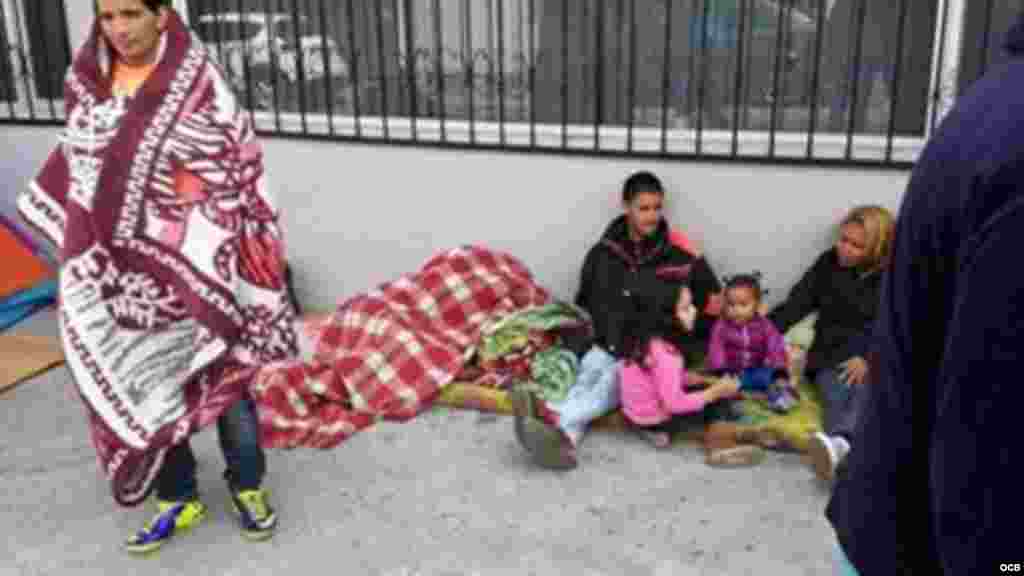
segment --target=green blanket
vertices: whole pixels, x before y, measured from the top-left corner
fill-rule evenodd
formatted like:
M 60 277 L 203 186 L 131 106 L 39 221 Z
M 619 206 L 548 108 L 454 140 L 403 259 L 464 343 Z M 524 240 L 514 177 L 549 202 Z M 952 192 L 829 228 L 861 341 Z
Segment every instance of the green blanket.
M 742 417 L 738 424 L 739 428 L 768 429 L 781 441 L 780 449 L 802 452 L 806 450 L 808 437 L 814 432 L 820 430 L 821 410 L 818 394 L 811 383 L 801 377 L 799 387 L 801 397 L 798 406 L 786 414 L 775 414 L 760 400 L 745 400 L 740 403 Z M 448 406 L 511 414 L 512 408 L 505 391 L 454 383 L 443 389 L 436 403 Z M 786 333 L 787 344 L 793 347 L 798 358 L 807 351 L 813 338 L 814 318 L 813 314 Z M 625 427 L 625 421 L 620 410 L 597 420 L 592 427 L 600 429 L 619 429 Z M 802 362 L 797 361 L 796 372 L 802 371 Z
M 802 374 L 804 357 L 814 336 L 815 315 L 811 315 L 789 330 L 786 335 L 787 345 L 797 358 L 795 366 L 791 365 L 791 370 L 800 374 L 798 389 L 800 393 L 800 402 L 794 409 L 785 414 L 778 414 L 769 409 L 762 400 L 745 400 L 740 403 L 740 409 L 743 415 L 739 425 L 747 427 L 766 428 L 776 433 L 783 445 L 779 448 L 795 450 L 802 452 L 806 450 L 808 437 L 821 428 L 821 407 L 816 389 Z

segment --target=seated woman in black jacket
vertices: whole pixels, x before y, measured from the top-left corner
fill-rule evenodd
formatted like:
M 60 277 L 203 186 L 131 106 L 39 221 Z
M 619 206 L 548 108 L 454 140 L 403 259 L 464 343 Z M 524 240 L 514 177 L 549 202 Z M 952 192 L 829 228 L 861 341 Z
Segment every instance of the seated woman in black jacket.
M 856 416 L 856 398 L 859 386 L 863 385 L 868 371 L 867 354 L 870 342 L 870 331 L 879 305 L 881 272 L 889 259 L 894 226 L 893 218 L 889 211 L 879 206 L 862 206 L 854 209 L 842 220 L 836 245 L 822 254 L 791 291 L 787 299 L 770 312 L 769 317 L 783 334 L 811 312 L 818 311 L 814 337 L 807 358 L 806 371 L 819 391 L 824 411 L 823 431 L 815 434 L 810 444 L 811 461 L 819 477 L 828 481 L 832 479 L 836 466 L 848 452 Z

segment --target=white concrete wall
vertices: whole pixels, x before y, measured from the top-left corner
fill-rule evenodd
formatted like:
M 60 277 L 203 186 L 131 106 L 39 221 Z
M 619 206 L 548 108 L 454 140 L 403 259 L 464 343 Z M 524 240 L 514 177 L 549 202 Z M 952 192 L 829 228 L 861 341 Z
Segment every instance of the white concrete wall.
M 522 258 L 542 282 L 563 297 L 571 297 L 585 252 L 620 209 L 620 183 L 632 170 L 651 169 L 661 176 L 669 189 L 667 217 L 703 242 L 712 264 L 721 275 L 758 269 L 764 273 L 772 302 L 783 295 L 815 256 L 831 242 L 835 222 L 855 203 L 879 203 L 896 210 L 909 174 L 898 172 L 617 160 L 393 148 L 268 139 L 266 146 L 268 173 L 282 209 L 289 254 L 295 265 L 300 297 L 319 308 L 414 269 L 437 250 L 473 242 L 508 251 Z M 3 187 L 0 208 L 9 213 L 15 197 L 43 161 L 57 132 L 53 129 L 0 127 L 0 183 Z

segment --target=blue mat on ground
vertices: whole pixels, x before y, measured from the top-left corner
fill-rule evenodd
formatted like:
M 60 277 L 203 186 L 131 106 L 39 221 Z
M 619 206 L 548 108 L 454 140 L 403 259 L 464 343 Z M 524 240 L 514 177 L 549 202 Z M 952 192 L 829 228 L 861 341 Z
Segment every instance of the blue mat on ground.
M 40 310 L 55 303 L 57 296 L 57 280 L 53 279 L 39 284 L 31 288 L 15 293 L 0 301 L 0 330 L 5 330 L 15 325 Z

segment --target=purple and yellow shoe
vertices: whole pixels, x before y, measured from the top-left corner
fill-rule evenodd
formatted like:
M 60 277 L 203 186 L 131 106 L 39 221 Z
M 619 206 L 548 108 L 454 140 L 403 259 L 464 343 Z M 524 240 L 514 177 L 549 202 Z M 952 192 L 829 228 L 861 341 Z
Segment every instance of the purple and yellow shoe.
M 155 551 L 177 534 L 190 530 L 202 522 L 206 515 L 206 508 L 199 499 L 184 501 L 169 501 L 157 500 L 157 506 L 158 512 L 143 528 L 124 543 L 125 550 L 134 554 L 145 554 Z

